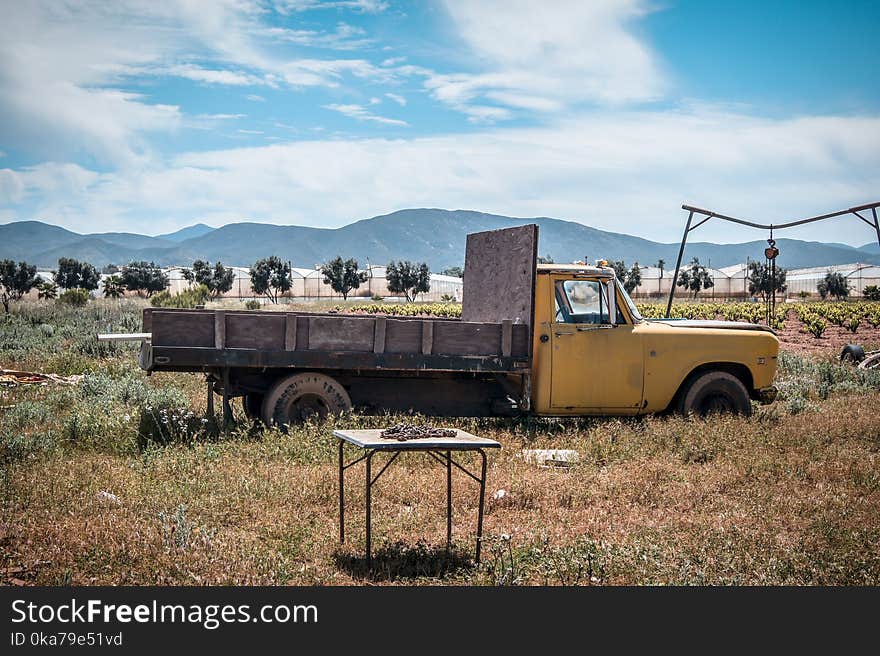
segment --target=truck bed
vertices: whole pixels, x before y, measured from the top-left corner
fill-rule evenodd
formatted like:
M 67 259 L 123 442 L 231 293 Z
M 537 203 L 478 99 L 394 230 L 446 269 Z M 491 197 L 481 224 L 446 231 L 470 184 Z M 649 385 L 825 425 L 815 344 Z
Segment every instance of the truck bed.
M 309 368 L 355 370 L 403 370 L 471 372 L 526 372 L 530 366 L 530 331 L 528 325 L 507 320 L 497 322 L 469 322 L 452 319 L 332 314 L 297 312 L 200 310 L 149 308 L 143 311 L 143 331 L 151 334 L 151 340 L 144 342 L 140 356 L 140 366 L 147 371 L 210 371 L 220 368 Z

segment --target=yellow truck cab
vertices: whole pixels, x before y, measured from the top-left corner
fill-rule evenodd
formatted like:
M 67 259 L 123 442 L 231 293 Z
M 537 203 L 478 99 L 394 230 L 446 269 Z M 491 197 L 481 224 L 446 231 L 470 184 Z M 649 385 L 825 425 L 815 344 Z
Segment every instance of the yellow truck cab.
M 539 264 L 535 278 L 535 308 L 533 342 L 533 412 L 542 415 L 633 415 L 657 412 L 670 408 L 687 413 L 707 414 L 714 411 L 750 414 L 752 399 L 765 402 L 774 400 L 776 390 L 771 386 L 777 368 L 778 340 L 773 331 L 765 326 L 725 321 L 645 320 L 608 266 Z

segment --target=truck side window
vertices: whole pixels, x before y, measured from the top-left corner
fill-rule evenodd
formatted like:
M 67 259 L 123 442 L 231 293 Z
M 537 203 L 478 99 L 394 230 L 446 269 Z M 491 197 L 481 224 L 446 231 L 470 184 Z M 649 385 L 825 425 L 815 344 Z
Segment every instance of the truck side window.
M 559 322 L 585 324 L 598 324 L 609 323 L 608 303 L 605 288 L 600 282 L 591 280 L 566 280 L 556 282 L 556 300 L 560 310 L 555 319 Z

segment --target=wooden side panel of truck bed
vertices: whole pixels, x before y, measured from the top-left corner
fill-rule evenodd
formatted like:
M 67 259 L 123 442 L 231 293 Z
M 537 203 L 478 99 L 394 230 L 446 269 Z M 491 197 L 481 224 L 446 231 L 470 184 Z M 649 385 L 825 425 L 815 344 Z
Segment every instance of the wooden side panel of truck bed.
M 221 367 L 300 367 L 330 369 L 404 369 L 463 371 L 525 371 L 530 365 L 530 334 L 528 325 L 506 321 L 496 323 L 397 317 L 251 311 L 150 309 L 144 310 L 144 331 L 152 333 L 151 343 L 144 346 L 141 363 L 145 369 L 193 371 Z

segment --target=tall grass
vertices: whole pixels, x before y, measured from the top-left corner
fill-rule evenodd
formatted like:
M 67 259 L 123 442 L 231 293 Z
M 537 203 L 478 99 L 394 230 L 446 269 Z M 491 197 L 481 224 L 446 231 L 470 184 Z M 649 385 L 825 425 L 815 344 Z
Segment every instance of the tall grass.
M 780 355 L 780 400 L 749 418 L 446 418 L 349 415 L 293 428 L 287 434 L 242 422 L 222 433 L 204 415 L 204 385 L 197 374 L 158 374 L 149 378 L 136 367 L 134 347 L 91 351 L 83 346 L 97 330 L 138 330 L 141 304 L 123 301 L 70 309 L 48 304 L 23 305 L 0 325 L 0 362 L 84 376 L 77 386 L 22 386 L 0 389 L 0 454 L 3 498 L 0 567 L 25 567 L 18 577 L 37 584 L 346 584 L 363 582 L 504 585 L 705 584 L 880 584 L 880 373 L 858 371 L 831 358 Z M 384 473 L 373 494 L 377 570 L 368 572 L 362 564 L 363 469 L 355 466 L 348 472 L 349 543 L 338 545 L 335 427 L 379 427 L 402 421 L 456 426 L 500 441 L 504 448 L 490 454 L 483 566 L 468 563 L 477 511 L 474 483 L 456 472 L 454 506 L 455 551 L 445 553 L 445 473 L 419 454 L 406 454 Z M 577 449 L 580 462 L 566 469 L 540 468 L 521 456 L 523 448 Z M 474 470 L 477 457 L 461 454 L 461 463 Z
M 99 342 L 95 336 L 101 332 L 139 332 L 141 325 L 141 312 L 145 303 L 137 299 L 104 299 L 89 302 L 85 307 L 76 307 L 52 301 L 27 301 L 13 305 L 10 313 L 0 317 L 0 365 L 9 368 L 43 368 L 55 373 L 66 374 L 82 373 L 95 367 L 96 359 L 112 357 L 132 356 L 139 344 L 130 342 Z

